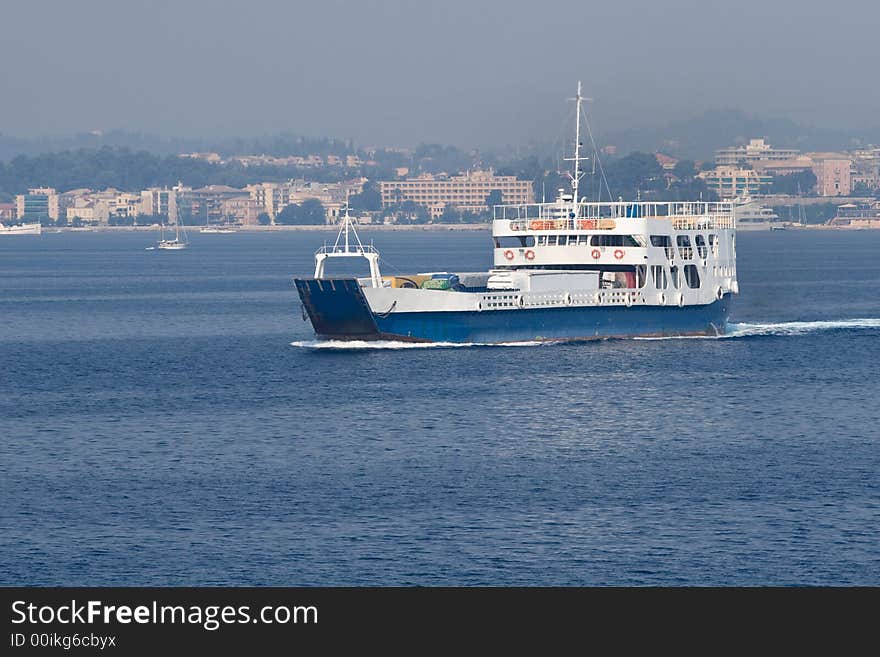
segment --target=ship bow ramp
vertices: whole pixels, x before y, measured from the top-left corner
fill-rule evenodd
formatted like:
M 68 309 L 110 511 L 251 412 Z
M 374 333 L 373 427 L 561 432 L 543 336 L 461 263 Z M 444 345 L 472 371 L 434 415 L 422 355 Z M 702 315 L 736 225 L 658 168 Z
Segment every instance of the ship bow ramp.
M 296 279 L 295 284 L 303 305 L 318 336 L 324 338 L 376 340 L 381 337 L 372 312 L 359 283 L 356 279 Z

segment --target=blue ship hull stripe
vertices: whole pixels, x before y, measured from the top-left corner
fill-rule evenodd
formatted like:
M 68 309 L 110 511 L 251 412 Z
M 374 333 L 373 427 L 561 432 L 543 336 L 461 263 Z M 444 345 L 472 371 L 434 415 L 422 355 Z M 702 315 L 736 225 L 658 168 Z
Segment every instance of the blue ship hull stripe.
M 479 311 L 394 312 L 384 315 L 373 313 L 355 279 L 300 279 L 295 282 L 318 337 L 356 340 L 397 339 L 415 341 L 493 343 L 545 340 L 583 340 L 612 337 L 711 335 L 725 333 L 732 301 L 729 293 L 711 304 L 692 306 L 601 306 Z

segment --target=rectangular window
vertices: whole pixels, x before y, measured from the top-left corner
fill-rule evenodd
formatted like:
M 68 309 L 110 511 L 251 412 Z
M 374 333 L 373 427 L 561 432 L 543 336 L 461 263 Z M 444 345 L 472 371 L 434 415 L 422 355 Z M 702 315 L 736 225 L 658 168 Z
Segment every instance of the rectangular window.
M 684 270 L 684 275 L 687 286 L 693 289 L 696 289 L 700 287 L 700 278 L 696 265 L 685 265 Z
M 667 235 L 651 235 L 650 238 L 651 245 L 655 247 L 666 247 L 671 245 L 671 237 Z
M 535 246 L 535 236 L 527 235 L 525 236 L 502 236 L 494 238 L 495 246 L 497 248 L 523 248 Z
M 667 288 L 667 283 L 666 274 L 663 266 L 659 265 L 651 265 L 651 271 L 652 279 L 655 288 L 659 290 Z
M 623 235 L 610 234 L 606 235 L 593 235 L 591 242 L 593 246 L 618 247 L 636 247 L 640 246 L 638 241 L 631 235 Z

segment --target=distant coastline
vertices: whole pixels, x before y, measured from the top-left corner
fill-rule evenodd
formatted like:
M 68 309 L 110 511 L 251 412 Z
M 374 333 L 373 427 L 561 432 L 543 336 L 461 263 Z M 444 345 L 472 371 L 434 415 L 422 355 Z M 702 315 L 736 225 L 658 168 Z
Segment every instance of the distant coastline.
M 473 232 L 490 231 L 491 223 L 478 223 L 476 224 L 446 224 L 382 225 L 364 224 L 357 227 L 361 230 L 383 232 L 414 231 L 443 232 L 448 231 L 469 231 Z M 233 226 L 235 232 L 260 233 L 289 232 L 338 232 L 338 225 L 328 224 L 326 225 L 287 225 L 265 226 Z M 145 226 L 45 227 L 42 233 L 76 233 L 80 232 L 97 233 L 112 233 L 129 232 L 150 233 L 158 230 L 158 225 Z M 799 226 L 783 225 L 775 228 L 775 230 L 783 229 L 787 231 L 819 230 L 838 231 L 880 230 L 880 221 L 876 225 L 864 226 L 810 224 Z M 739 232 L 771 232 L 771 228 L 769 227 L 743 229 Z M 202 226 L 186 226 L 188 230 L 194 233 L 199 231 Z
M 357 226 L 360 230 L 371 231 L 489 231 L 492 226 L 488 223 L 476 224 L 427 224 L 405 225 L 383 225 L 364 224 Z M 66 227 L 49 227 L 43 228 L 43 233 L 80 232 L 106 233 L 125 232 L 154 232 L 158 230 L 158 225 L 150 226 L 122 226 Z M 287 225 L 265 226 L 232 226 L 236 232 L 252 232 L 256 233 L 298 231 L 315 231 L 338 232 L 340 226 L 332 224 L 324 225 Z M 199 231 L 203 226 L 193 225 L 185 226 L 187 230 L 194 233 Z

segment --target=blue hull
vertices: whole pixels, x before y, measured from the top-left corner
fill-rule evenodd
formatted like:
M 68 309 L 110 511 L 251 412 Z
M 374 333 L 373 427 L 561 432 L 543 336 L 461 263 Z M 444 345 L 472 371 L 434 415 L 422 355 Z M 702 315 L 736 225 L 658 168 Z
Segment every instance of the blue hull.
M 585 340 L 618 337 L 713 335 L 725 333 L 728 321 L 731 301 L 729 294 L 710 304 L 698 306 L 576 307 L 487 311 L 395 313 L 377 315 L 371 311 L 356 281 L 352 279 L 297 279 L 296 286 L 318 336 L 322 338 L 348 340 L 376 340 L 383 339 L 434 342 L 477 343 L 497 343 L 535 341 Z

